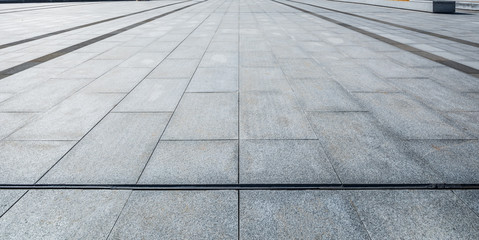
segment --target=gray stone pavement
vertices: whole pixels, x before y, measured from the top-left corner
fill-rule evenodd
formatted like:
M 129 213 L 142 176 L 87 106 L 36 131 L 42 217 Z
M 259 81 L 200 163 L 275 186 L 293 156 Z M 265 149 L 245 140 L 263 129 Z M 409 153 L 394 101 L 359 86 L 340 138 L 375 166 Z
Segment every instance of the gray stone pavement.
M 479 184 L 479 46 L 479 13 L 466 12 L 450 15 L 418 12 L 324 0 L 298 0 L 318 7 L 287 0 L 234 0 L 172 1 L 28 4 L 24 5 L 2 4 L 0 11 L 0 239 L 479 239 L 479 189 L 413 189 L 414 184 Z M 199 189 L 158 190 L 151 186 L 202 185 Z M 300 190 L 306 184 L 340 186 L 331 190 Z M 364 190 L 352 190 L 341 184 L 360 184 Z M 275 184 L 293 187 L 289 190 L 274 189 Z M 368 189 L 376 184 L 382 184 L 389 189 Z M 238 187 L 262 184 L 263 189 Z M 309 12 L 303 12 L 279 3 L 285 3 Z M 390 45 L 387 39 L 403 44 Z M 68 48 L 77 44 L 82 45 L 77 49 Z M 23 189 L 6 189 L 23 185 Z

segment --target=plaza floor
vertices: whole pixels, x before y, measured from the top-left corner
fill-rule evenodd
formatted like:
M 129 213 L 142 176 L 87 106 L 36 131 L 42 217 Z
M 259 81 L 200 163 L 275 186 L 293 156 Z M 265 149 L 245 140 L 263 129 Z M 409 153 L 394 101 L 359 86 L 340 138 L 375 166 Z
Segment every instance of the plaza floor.
M 0 239 L 479 239 L 479 12 L 459 11 L 455 14 L 437 14 L 329 0 L 189 0 L 177 1 L 0 4 Z

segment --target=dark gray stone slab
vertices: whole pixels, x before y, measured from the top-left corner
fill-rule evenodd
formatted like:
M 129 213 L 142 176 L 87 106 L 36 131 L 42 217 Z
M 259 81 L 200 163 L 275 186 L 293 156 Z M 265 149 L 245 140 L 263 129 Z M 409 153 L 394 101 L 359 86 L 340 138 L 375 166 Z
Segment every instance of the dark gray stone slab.
M 238 67 L 238 53 L 232 52 L 211 52 L 207 51 L 203 57 L 199 66 L 202 67 Z
M 111 113 L 104 119 L 86 136 L 52 169 L 41 179 L 40 183 L 103 184 L 134 184 L 138 179 L 146 163 L 153 151 L 169 119 L 170 114 L 164 113 Z
M 305 111 L 361 111 L 363 109 L 343 87 L 334 81 L 323 79 L 290 79 L 291 86 L 299 103 Z
M 198 68 L 193 77 L 187 89 L 187 92 L 229 92 L 238 91 L 238 68 Z
M 131 92 L 125 97 L 113 111 L 114 112 L 173 112 L 175 109 L 190 79 L 145 79 Z
M 311 122 L 320 140 L 332 162 L 335 169 L 343 183 L 423 183 L 434 182 L 439 179 L 433 174 L 431 170 L 423 166 L 417 162 L 418 160 L 410 156 L 406 155 L 394 141 L 388 137 L 380 130 L 372 117 L 367 113 L 324 113 L 317 112 L 309 114 Z
M 412 95 L 426 104 L 430 107 L 437 110 L 442 111 L 479 111 L 479 101 L 475 99 L 466 96 L 453 90 L 448 89 L 429 79 L 395 79 L 391 82 L 401 89 Z
M 325 154 L 319 142 L 315 140 L 242 140 L 240 146 L 240 183 L 250 183 L 254 184 L 273 183 L 340 183 L 336 175 L 328 158 Z
M 136 68 L 116 67 L 92 82 L 83 90 L 86 92 L 130 92 L 152 69 L 146 68 Z
M 401 93 L 355 93 L 354 96 L 361 100 L 364 104 L 378 119 L 378 120 L 390 130 L 398 134 L 402 137 L 408 139 L 467 139 L 471 137 L 459 129 L 451 125 L 436 112 L 428 108 L 409 97 Z
M 50 110 L 9 137 L 10 140 L 78 140 L 92 128 L 122 97 L 122 94 L 76 94 Z
M 1 103 L 0 104 L 0 111 L 23 112 L 36 112 L 45 111 L 49 109 L 74 93 L 93 80 L 91 79 L 52 79 L 30 90 L 21 93 Z
M 294 96 L 290 93 L 284 93 L 266 91 L 262 92 L 247 92 L 241 93 L 240 122 L 240 133 L 241 139 L 317 139 L 304 113 L 295 102 Z
M 38 115 L 37 114 L 29 113 L 0 113 L 0 126 L 2 126 L 0 129 L 0 139 L 2 139 L 6 137 L 12 133 L 19 128 L 26 124 L 33 118 Z
M 477 214 L 479 215 L 479 190 L 454 190 L 453 192 L 471 209 Z
M 290 78 L 298 79 L 305 78 L 314 78 L 314 79 L 327 77 L 328 76 L 325 70 L 321 68 L 319 64 L 317 64 L 314 60 L 310 59 L 278 59 L 280 65 L 285 74 Z
M 237 218 L 238 206 L 237 192 L 233 191 L 157 191 L 153 192 L 147 191 L 134 191 L 111 233 L 109 239 L 155 239 L 159 238 L 170 239 L 236 239 L 238 235 L 238 222 Z
M 371 239 L 477 239 L 479 236 L 479 217 L 469 209 L 450 191 L 436 191 L 403 190 L 399 191 L 360 191 L 352 192 L 353 202 L 357 209 L 362 220 L 370 235 Z
M 0 159 L 3 159 L 0 163 L 0 183 L 5 184 L 33 184 L 69 150 L 73 146 L 75 142 L 65 141 L 58 141 L 54 142 L 44 141 L 2 141 L 0 144 Z
M 479 81 L 474 77 L 470 75 L 448 67 L 443 66 L 439 67 L 420 69 L 416 69 L 426 76 L 433 80 L 450 89 L 455 90 L 459 92 L 479 92 Z
M 328 191 L 240 191 L 240 236 L 244 239 L 293 239 L 297 238 L 306 239 L 369 239 L 367 233 L 346 194 Z
M 188 140 L 211 139 L 238 139 L 238 99 L 236 93 L 185 93 L 167 128 L 162 138 L 164 140 Z
M 4 214 L 26 191 L 27 190 L 0 190 L 0 216 Z
M 183 78 L 190 79 L 195 71 L 199 63 L 199 59 L 165 59 L 162 63 L 151 72 L 148 76 L 148 78 L 165 79 L 179 78 Z
M 238 171 L 237 167 L 238 155 L 238 144 L 236 140 L 224 140 L 222 141 L 161 141 L 155 151 L 141 177 L 139 183 L 150 184 L 232 184 L 237 183 Z
M 108 235 L 115 222 L 131 191 L 84 190 L 31 190 L 4 215 L 0 220 L 0 230 L 3 239 L 105 239 Z
M 479 160 L 478 156 L 479 148 L 479 144 L 477 140 L 469 141 L 434 140 L 424 140 L 420 141 L 408 141 L 408 147 L 421 157 L 437 174 L 441 176 L 442 181 L 448 183 L 479 183 Z

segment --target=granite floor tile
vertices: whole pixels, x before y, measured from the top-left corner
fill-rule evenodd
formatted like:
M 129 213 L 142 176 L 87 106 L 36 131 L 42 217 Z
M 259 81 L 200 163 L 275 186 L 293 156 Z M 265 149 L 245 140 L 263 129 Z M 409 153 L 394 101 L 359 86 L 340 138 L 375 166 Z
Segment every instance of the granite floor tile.
M 138 179 L 146 163 L 153 151 L 170 117 L 170 113 L 111 113 L 105 118 L 87 135 L 53 168 L 41 179 L 40 183 L 47 183 L 94 184 L 134 184 Z
M 148 68 L 135 68 L 117 67 L 95 80 L 87 86 L 84 90 L 86 92 L 129 92 L 152 70 Z
M 21 198 L 21 196 L 27 191 L 25 190 L 0 190 L 0 216 L 2 216 L 10 207 L 14 205 L 17 200 Z
M 229 92 L 238 91 L 238 68 L 198 68 L 193 77 L 188 87 L 187 92 Z
M 195 71 L 199 63 L 199 59 L 166 59 L 148 75 L 148 78 L 165 79 L 179 78 L 183 78 L 190 79 Z
M 6 137 L 21 127 L 26 124 L 38 114 L 30 113 L 0 113 L 0 126 L 2 126 L 0 129 L 0 139 L 2 139 Z

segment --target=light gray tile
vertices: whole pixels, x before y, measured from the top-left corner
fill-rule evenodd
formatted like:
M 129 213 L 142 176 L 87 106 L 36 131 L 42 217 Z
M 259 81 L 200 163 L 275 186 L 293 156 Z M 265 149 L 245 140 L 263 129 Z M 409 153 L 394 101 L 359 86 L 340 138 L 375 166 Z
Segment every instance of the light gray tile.
M 242 67 L 274 67 L 278 66 L 278 64 L 275 57 L 272 52 L 268 51 L 260 52 L 261 51 L 256 51 L 254 52 L 244 52 L 240 54 L 240 62 Z
M 171 53 L 168 57 L 170 59 L 201 59 L 204 54 L 206 50 L 206 47 L 200 47 L 192 45 L 186 45 L 182 44 Z
M 357 93 L 353 95 L 360 99 L 369 110 L 377 117 L 379 121 L 389 129 L 404 138 L 409 139 L 469 139 L 472 137 L 446 122 L 438 113 L 424 106 L 416 101 L 405 95 L 400 93 Z
M 479 138 L 479 112 L 450 112 L 445 114 L 449 117 L 449 119 L 453 120 L 462 130 Z
M 189 86 L 188 87 L 187 92 L 232 92 L 238 90 L 238 68 L 198 68 L 193 77 Z
M 3 239 L 105 239 L 115 222 L 116 218 L 119 214 L 130 193 L 129 191 L 84 190 L 31 190 L 0 219 L 0 230 Z
M 0 216 L 4 214 L 26 191 L 27 190 L 0 190 Z
M 315 140 L 243 140 L 240 145 L 241 147 L 240 154 L 240 182 L 256 184 L 270 183 L 274 184 L 279 183 L 340 183 L 329 160 L 325 154 L 319 142 Z
M 159 237 L 167 239 L 175 238 L 184 239 L 235 239 L 238 235 L 238 223 L 237 216 L 238 206 L 237 193 L 233 191 L 139 191 L 133 192 L 128 202 L 112 232 L 109 239 L 154 239 Z
M 85 134 L 119 101 L 122 96 L 121 94 L 76 94 L 42 115 L 9 137 L 10 140 L 79 140 Z
M 343 87 L 349 91 L 376 92 L 391 92 L 398 91 L 398 89 L 392 85 L 388 83 L 373 73 L 369 70 L 358 65 L 346 64 L 342 65 L 336 65 L 328 66 L 327 70 L 332 74 L 330 77 L 340 83 Z
M 364 191 L 350 193 L 353 197 L 352 201 L 357 208 L 357 210 L 372 239 L 477 239 L 479 236 L 479 217 L 471 211 L 450 191 L 433 191 L 406 190 L 402 191 Z
M 128 92 L 132 90 L 152 69 L 146 68 L 130 68 L 118 67 L 113 69 L 99 78 L 95 80 L 86 87 L 83 91 L 90 92 Z
M 67 78 L 94 79 L 99 77 L 107 72 L 120 63 L 121 63 L 121 60 L 89 60 L 62 73 L 55 78 Z
M 280 65 L 285 74 L 290 78 L 298 79 L 305 78 L 323 78 L 328 76 L 326 71 L 319 66 L 314 60 L 310 59 L 278 59 Z
M 307 111 L 359 111 L 363 110 L 362 108 L 350 94 L 342 88 L 342 86 L 335 82 L 330 80 L 320 79 L 291 79 L 290 82 L 295 95 L 303 109 Z
M 0 126 L 2 126 L 0 129 L 0 139 L 2 139 L 6 137 L 22 126 L 29 122 L 29 120 L 33 119 L 38 114 L 28 113 L 0 113 Z
M 113 59 L 124 60 L 130 57 L 138 52 L 141 48 L 141 47 L 118 46 L 111 49 L 95 57 L 94 59 Z
M 238 67 L 238 53 L 230 52 L 211 52 L 207 51 L 203 57 L 199 66 L 202 67 Z
M 13 95 L 14 97 L 14 93 L 0 93 L 0 103 L 1 103 L 6 100 L 12 97 Z
M 296 238 L 313 239 L 368 239 L 368 235 L 346 194 L 328 191 L 240 191 L 240 236 L 244 239 L 292 239 Z
M 0 163 L 0 183 L 5 184 L 33 184 L 69 150 L 73 146 L 75 142 L 67 141 L 3 141 L 0 144 L 0 159 L 3 159 Z
M 207 139 L 238 139 L 238 99 L 236 93 L 185 93 L 166 130 L 162 139 L 167 140 L 184 140 Z
M 162 141 L 160 142 L 140 179 L 139 183 L 150 184 L 232 184 L 237 183 L 238 170 L 237 169 L 238 153 L 237 140 L 225 140 L 223 141 Z
M 433 182 L 438 179 L 429 169 L 419 164 L 415 158 L 406 155 L 393 140 L 384 135 L 371 116 L 367 113 L 322 113 L 316 112 L 309 115 L 316 132 L 343 183 L 422 183 Z
M 317 138 L 307 120 L 304 114 L 297 105 L 291 93 L 282 93 L 265 91 L 263 92 L 247 92 L 241 93 L 240 122 L 240 131 L 241 139 L 315 139 Z
M 418 78 L 425 77 L 427 76 L 415 70 L 410 68 L 404 67 L 389 60 L 383 59 L 360 59 L 358 63 L 363 66 L 368 68 L 379 75 L 386 78 Z
M 170 114 L 162 113 L 112 113 L 105 118 L 66 155 L 58 164 L 41 179 L 40 183 L 63 183 L 86 184 L 135 184 L 154 149 L 169 119 Z
M 195 59 L 166 59 L 157 67 L 151 73 L 148 77 L 151 78 L 165 79 L 178 78 L 185 78 L 190 79 L 198 66 L 199 60 Z
M 477 214 L 479 214 L 479 190 L 454 190 L 453 192 L 471 209 Z
M 49 109 L 74 93 L 93 80 L 91 79 L 52 79 L 34 88 L 16 95 L 0 104 L 0 111 L 25 112 L 35 112 L 45 111 Z
M 173 112 L 175 109 L 190 79 L 145 79 L 130 93 L 120 103 L 113 111 L 116 112 L 159 112 L 164 111 Z
M 126 60 L 119 65 L 121 67 L 143 68 L 153 68 L 157 66 L 162 61 L 163 61 L 168 54 L 167 52 L 146 52 L 142 51 L 137 53 Z

